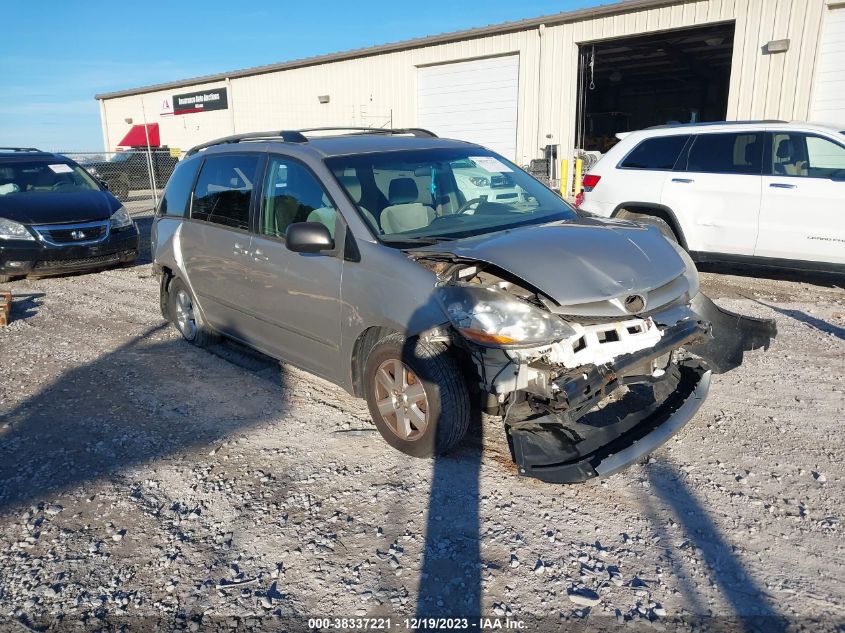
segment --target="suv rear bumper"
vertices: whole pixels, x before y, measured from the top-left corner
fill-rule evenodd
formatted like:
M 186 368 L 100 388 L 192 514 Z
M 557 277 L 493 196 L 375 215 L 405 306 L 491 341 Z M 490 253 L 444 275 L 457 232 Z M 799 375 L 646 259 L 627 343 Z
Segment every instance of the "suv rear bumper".
M 130 228 L 111 232 L 106 240 L 92 244 L 51 246 L 38 241 L 11 241 L 5 244 L 0 241 L 0 275 L 21 276 L 44 276 L 97 269 L 133 261 L 138 256 L 139 232 L 134 225 Z

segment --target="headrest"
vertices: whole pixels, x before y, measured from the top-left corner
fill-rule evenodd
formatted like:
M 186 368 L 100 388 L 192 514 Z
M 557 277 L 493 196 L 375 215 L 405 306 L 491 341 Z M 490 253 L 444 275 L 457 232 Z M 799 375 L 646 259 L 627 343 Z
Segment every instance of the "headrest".
M 747 164 L 754 165 L 759 158 L 760 151 L 760 147 L 758 142 L 751 142 L 746 145 L 745 150 L 745 163 Z
M 356 204 L 360 203 L 362 195 L 362 190 L 360 180 L 355 176 L 343 175 L 338 178 L 340 183 L 344 188 L 352 199 Z
M 390 204 L 393 205 L 413 203 L 418 201 L 419 193 L 416 182 L 411 178 L 399 178 L 395 179 L 390 182 L 388 196 Z
M 792 140 L 788 139 L 782 139 L 778 144 L 777 150 L 776 152 L 777 158 L 785 159 L 786 158 L 791 158 L 794 153 L 794 144 Z

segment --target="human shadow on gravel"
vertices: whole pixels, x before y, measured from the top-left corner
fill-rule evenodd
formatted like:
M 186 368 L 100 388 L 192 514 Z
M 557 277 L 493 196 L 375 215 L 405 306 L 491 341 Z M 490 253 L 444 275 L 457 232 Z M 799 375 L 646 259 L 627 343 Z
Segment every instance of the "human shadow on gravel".
M 775 607 L 771 599 L 748 572 L 730 544 L 725 539 L 707 511 L 693 495 L 674 465 L 665 460 L 647 468 L 647 476 L 655 500 L 667 505 L 689 541 L 688 547 L 693 547 L 705 561 L 710 570 L 710 578 L 716 583 L 732 609 L 733 615 L 714 615 L 703 612 L 703 601 L 693 596 L 690 605 L 696 612 L 688 624 L 701 624 L 705 619 L 717 625 L 717 630 L 744 631 L 748 633 L 779 633 L 788 630 L 788 621 Z
M 434 458 L 432 478 L 427 507 L 426 531 L 415 616 L 419 618 L 468 618 L 475 623 L 481 615 L 481 591 L 480 516 L 480 471 L 482 456 L 480 419 L 473 419 L 460 450 L 451 454 Z M 427 630 L 442 630 L 436 627 L 423 627 Z
M 22 320 L 35 316 L 42 303 L 41 300 L 46 294 L 42 292 L 13 292 L 13 299 L 10 312 L 10 322 Z
M 810 315 L 800 310 L 796 310 L 781 308 L 775 306 L 764 302 L 755 300 L 755 302 L 771 309 L 778 313 L 803 323 L 819 331 L 830 334 L 842 340 L 845 340 L 845 328 L 834 325 L 824 320 Z
M 151 329 L 88 364 L 70 369 L 0 417 L 0 514 L 21 504 L 48 500 L 60 492 L 88 496 L 84 488 L 96 479 L 139 465 L 212 443 L 229 434 L 251 427 L 284 413 L 284 380 L 276 362 L 274 374 L 271 363 L 254 360 L 255 367 L 237 361 L 244 353 L 223 347 L 212 354 L 168 336 L 159 336 L 166 323 Z M 246 374 L 217 356 L 228 359 L 252 373 Z M 233 397 L 233 382 L 237 380 L 238 397 Z

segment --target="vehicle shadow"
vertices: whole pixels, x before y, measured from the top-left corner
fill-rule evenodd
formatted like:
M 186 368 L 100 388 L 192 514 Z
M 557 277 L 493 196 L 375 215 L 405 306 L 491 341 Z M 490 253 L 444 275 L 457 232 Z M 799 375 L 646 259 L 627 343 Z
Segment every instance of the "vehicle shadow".
M 706 613 L 700 598 L 696 597 L 694 587 L 687 585 L 684 594 L 695 614 L 689 618 L 689 625 L 715 624 L 728 630 L 744 631 L 748 633 L 779 633 L 788 630 L 788 620 L 777 610 L 772 599 L 751 576 L 731 545 L 727 541 L 708 513 L 683 481 L 677 468 L 665 459 L 646 468 L 654 505 L 645 500 L 646 512 L 653 516 L 657 515 L 656 507 L 661 504 L 672 514 L 688 540 L 681 548 L 690 549 L 703 558 L 710 570 L 709 576 L 718 587 L 732 610 L 732 614 L 720 614 Z M 672 557 L 673 564 L 680 567 L 679 559 Z
M 832 273 L 828 274 L 786 269 L 780 269 L 769 267 L 750 265 L 738 265 L 734 264 L 706 262 L 697 262 L 696 267 L 701 272 L 733 275 L 758 279 L 765 279 L 805 283 L 828 288 L 845 288 L 845 275 Z
M 285 413 L 284 376 L 278 372 L 275 385 L 264 384 L 258 395 L 247 400 L 230 398 L 232 381 L 243 376 L 240 370 L 221 363 L 219 359 L 180 340 L 158 337 L 165 324 L 152 328 L 92 362 L 63 372 L 59 377 L 0 416 L 0 514 L 22 504 L 42 501 L 57 493 L 83 486 L 96 479 L 194 447 L 207 445 L 223 437 Z

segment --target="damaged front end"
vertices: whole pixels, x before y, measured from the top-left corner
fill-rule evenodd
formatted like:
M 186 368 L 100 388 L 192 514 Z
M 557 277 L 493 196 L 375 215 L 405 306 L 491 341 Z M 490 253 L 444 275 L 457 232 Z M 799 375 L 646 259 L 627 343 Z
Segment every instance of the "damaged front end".
M 776 333 L 774 321 L 741 316 L 720 308 L 698 290 L 696 275 L 687 273 L 657 289 L 584 305 L 565 305 L 493 265 L 452 259 L 448 261 L 429 257 L 426 265 L 438 274 L 441 302 L 457 334 L 452 341 L 464 348 L 476 366 L 487 412 L 502 414 L 511 452 L 521 474 L 554 483 L 581 482 L 591 478 L 610 475 L 642 459 L 674 435 L 694 416 L 708 395 L 711 373 L 723 373 L 741 365 L 745 351 L 767 347 Z

